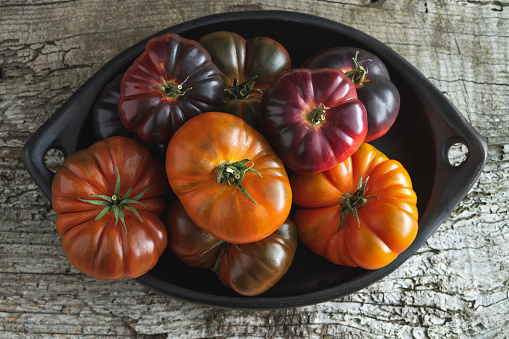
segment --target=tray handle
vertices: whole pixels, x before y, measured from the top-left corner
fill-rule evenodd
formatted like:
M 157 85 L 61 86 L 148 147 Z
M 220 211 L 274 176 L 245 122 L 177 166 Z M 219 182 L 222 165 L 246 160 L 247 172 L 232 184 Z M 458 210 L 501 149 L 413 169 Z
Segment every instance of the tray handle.
M 441 147 L 440 154 L 442 159 L 439 163 L 439 169 L 443 174 L 443 180 L 439 183 L 443 187 L 453 187 L 456 185 L 464 186 L 463 193 L 465 195 L 478 178 L 487 160 L 487 145 L 481 136 L 474 132 L 472 135 L 466 135 L 458 136 L 454 135 L 443 139 L 440 143 Z M 449 155 L 451 150 L 455 145 L 462 145 L 466 147 L 466 153 L 464 158 L 459 159 L 458 163 L 453 163 Z
M 487 145 L 485 141 L 472 126 L 465 123 L 460 124 L 456 122 L 449 125 L 443 124 L 439 127 L 435 129 L 436 137 L 437 156 L 436 173 L 439 173 L 435 180 L 432 191 L 438 197 L 429 199 L 434 202 L 434 206 L 429 207 L 427 211 L 433 211 L 422 216 L 422 219 L 431 218 L 440 225 L 464 198 L 477 180 L 487 160 Z M 458 163 L 452 164 L 449 155 L 449 150 L 456 144 L 462 144 L 467 148 L 466 157 Z M 463 117 L 458 115 L 459 120 L 464 121 Z M 456 130 L 450 127 L 457 126 Z M 427 239 L 431 234 L 429 234 L 423 241 Z
M 88 145 L 83 145 L 79 144 L 81 132 L 89 115 L 90 102 L 94 101 L 102 87 L 93 86 L 91 82 L 86 83 L 49 119 L 32 135 L 23 148 L 22 153 L 22 159 L 29 173 L 35 182 L 41 189 L 47 199 L 51 201 L 51 189 L 54 173 L 46 166 L 45 159 L 46 154 L 49 150 L 54 149 L 61 151 L 65 158 Z

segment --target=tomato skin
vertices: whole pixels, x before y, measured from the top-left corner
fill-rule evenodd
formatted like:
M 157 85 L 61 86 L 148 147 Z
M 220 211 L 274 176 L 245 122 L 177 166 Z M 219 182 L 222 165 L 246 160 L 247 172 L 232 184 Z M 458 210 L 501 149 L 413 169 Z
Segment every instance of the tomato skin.
M 248 123 L 252 127 L 261 133 L 263 130 L 260 114 L 260 105 L 262 94 L 255 92 L 249 98 L 241 100 L 229 100 L 225 101 L 221 107 L 221 111 L 234 115 L 242 119 Z
M 243 295 L 250 296 L 254 296 L 262 293 L 266 291 L 281 279 L 288 270 L 292 262 L 297 246 L 297 231 L 294 223 L 290 220 L 286 220 L 277 230 L 267 237 L 259 241 L 251 243 L 236 246 L 232 245 L 229 246 L 219 268 L 219 276 L 223 284 L 228 287 Z
M 220 240 L 205 232 L 192 221 L 185 211 L 181 203 L 177 199 L 171 207 L 165 219 L 165 223 L 168 231 L 168 248 L 185 263 L 193 267 L 199 267 L 214 270 L 224 285 L 245 296 L 253 296 L 261 294 L 276 284 L 287 271 L 291 265 L 297 246 L 297 231 L 295 225 L 291 220 L 287 220 L 274 232 L 265 238 L 256 242 L 238 245 L 225 243 L 218 243 Z
M 295 203 L 302 207 L 295 213 L 294 220 L 297 226 L 300 240 L 317 254 L 336 264 L 363 268 L 372 270 L 386 266 L 413 243 L 418 230 L 418 211 L 416 205 L 417 199 L 408 173 L 400 163 L 387 157 L 371 145 L 364 143 L 352 157 L 330 170 L 314 174 L 291 174 L 290 178 Z M 366 195 L 375 197 L 367 198 L 365 205 L 357 210 L 359 221 L 353 216 L 349 214 L 345 217 L 343 226 L 339 229 L 342 206 L 339 202 L 342 194 L 356 191 L 360 180 L 368 178 Z
M 364 81 L 360 84 L 356 85 L 358 98 L 364 105 L 367 111 L 368 127 L 368 131 L 365 142 L 374 140 L 386 134 L 395 121 L 400 109 L 400 95 L 396 86 L 391 82 L 388 70 L 383 62 L 375 55 L 363 49 L 345 46 L 322 50 L 318 52 L 305 61 L 301 67 L 310 69 L 321 68 L 332 68 L 339 69 L 346 73 L 357 69 L 354 60 L 358 52 L 357 59 L 367 70 Z
M 293 69 L 280 75 L 265 92 L 261 104 L 261 110 L 265 135 L 286 166 L 299 173 L 315 173 L 330 169 L 353 154 L 364 140 L 367 132 L 367 125 L 366 112 L 362 103 L 358 100 L 355 88 L 352 82 L 342 71 L 334 69 Z M 324 104 L 325 108 L 325 119 L 314 126 L 310 117 L 312 112 Z
M 202 37 L 197 41 L 210 53 L 213 63 L 219 68 L 225 89 L 230 88 L 235 81 L 242 83 L 256 76 L 253 89 L 263 90 L 267 88 L 279 74 L 291 68 L 291 61 L 287 50 L 279 42 L 267 37 L 257 37 L 246 39 L 236 33 L 224 31 L 216 31 Z M 259 91 L 253 91 L 244 98 L 234 98 L 226 93 L 224 103 L 219 110 L 241 117 L 252 126 L 261 132 L 261 123 L 259 111 L 259 106 L 262 96 Z
M 79 151 L 68 157 L 56 173 L 52 185 L 52 204 L 57 216 L 56 223 L 57 230 L 62 239 L 63 249 L 72 265 L 83 273 L 101 280 L 114 280 L 135 278 L 147 272 L 155 265 L 167 245 L 167 235 L 162 219 L 167 205 L 161 197 L 168 189 L 163 163 L 151 154 L 143 144 L 130 138 L 117 136 L 96 143 L 87 149 Z M 105 207 L 91 204 L 81 200 L 95 199 L 90 195 L 102 195 L 113 196 L 117 177 L 116 167 L 120 175 L 120 193 L 123 194 L 129 190 L 132 175 L 134 185 L 130 197 L 134 197 L 150 186 L 148 190 L 138 201 L 144 205 L 136 204 L 132 205 L 138 212 L 143 222 L 129 209 L 124 209 L 126 230 L 120 220 L 116 223 L 115 217 L 111 211 L 98 220 L 93 220 Z
M 103 140 L 112 136 L 119 136 L 134 137 L 136 133 L 128 131 L 122 124 L 118 111 L 118 105 L 120 98 L 120 86 L 124 73 L 119 73 L 108 83 L 106 85 L 96 100 L 92 110 L 92 122 L 94 134 L 96 140 Z
M 120 99 L 120 86 L 124 73 L 120 73 L 113 78 L 104 88 L 96 100 L 92 109 L 92 124 L 95 138 L 97 141 L 106 139 L 113 136 L 124 136 L 133 138 L 139 141 L 140 140 L 136 133 L 128 131 L 122 124 L 118 111 L 118 106 Z M 149 150 L 163 161 L 166 153 L 166 144 L 148 144 Z
M 210 269 L 214 268 L 221 246 L 211 248 L 220 240 L 215 237 L 205 232 L 194 223 L 186 212 L 181 202 L 177 199 L 171 206 L 165 218 L 165 223 L 168 234 L 168 248 L 181 260 L 189 266 Z
M 267 37 L 257 37 L 245 40 L 242 36 L 232 32 L 220 31 L 206 34 L 197 41 L 210 53 L 213 63 L 217 66 L 221 73 L 225 88 L 230 87 L 235 79 L 240 83 L 257 75 L 257 77 L 254 88 L 264 89 L 268 87 L 279 74 L 290 69 L 291 65 L 290 56 L 284 47 L 276 41 Z
M 292 194 L 284 165 L 263 136 L 241 119 L 230 114 L 217 112 L 208 112 L 191 119 L 177 131 L 169 143 L 166 158 L 166 170 L 170 186 L 181 202 L 192 220 L 205 231 L 226 242 L 239 244 L 257 241 L 274 232 L 286 219 L 290 211 Z M 250 159 L 257 173 L 247 170 L 241 184 L 256 203 L 252 201 L 235 185 L 226 183 L 218 184 L 215 180 L 216 169 L 222 164 L 240 161 L 244 159 Z
M 217 68 L 211 61 L 209 53 L 196 41 L 183 38 L 176 34 L 170 33 L 150 40 L 146 45 L 146 49 L 127 71 L 121 83 L 119 113 L 122 123 L 128 130 L 137 132 L 143 142 L 154 144 L 163 144 L 167 143 L 175 131 L 190 118 L 205 112 L 217 109 L 223 101 L 223 84 Z M 168 97 L 160 87 L 173 81 L 182 87 L 178 97 Z

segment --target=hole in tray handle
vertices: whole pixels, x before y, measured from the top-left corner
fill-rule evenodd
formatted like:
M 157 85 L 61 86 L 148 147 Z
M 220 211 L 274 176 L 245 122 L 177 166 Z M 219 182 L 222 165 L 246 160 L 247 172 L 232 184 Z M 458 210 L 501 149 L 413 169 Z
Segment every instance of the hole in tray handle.
M 454 167 L 459 166 L 465 162 L 468 156 L 469 150 L 465 143 L 461 140 L 452 140 L 449 144 L 447 151 L 447 159 L 450 165 Z
M 44 163 L 47 169 L 54 173 L 63 165 L 65 159 L 63 151 L 59 149 L 55 148 L 50 148 L 45 152 L 44 157 Z

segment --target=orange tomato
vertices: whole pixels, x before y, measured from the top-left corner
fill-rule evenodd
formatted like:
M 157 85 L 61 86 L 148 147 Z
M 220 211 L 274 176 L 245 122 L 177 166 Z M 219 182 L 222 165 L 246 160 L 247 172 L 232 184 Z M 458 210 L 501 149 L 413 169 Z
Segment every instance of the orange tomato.
M 411 178 L 403 166 L 397 161 L 389 159 L 381 152 L 365 142 L 351 157 L 330 170 L 314 174 L 300 174 L 294 173 L 290 175 L 294 203 L 301 207 L 294 216 L 300 240 L 317 254 L 336 264 L 371 269 L 381 268 L 389 264 L 402 252 L 409 247 L 415 238 L 418 230 L 418 222 L 417 197 L 412 188 Z
M 192 118 L 175 133 L 168 145 L 166 160 L 166 170 L 170 186 L 181 202 L 189 216 L 200 228 L 219 239 L 231 243 L 242 244 L 260 240 L 271 234 L 280 227 L 289 215 L 292 199 L 292 194 L 287 174 L 283 164 L 264 137 L 240 118 L 226 113 L 210 112 Z

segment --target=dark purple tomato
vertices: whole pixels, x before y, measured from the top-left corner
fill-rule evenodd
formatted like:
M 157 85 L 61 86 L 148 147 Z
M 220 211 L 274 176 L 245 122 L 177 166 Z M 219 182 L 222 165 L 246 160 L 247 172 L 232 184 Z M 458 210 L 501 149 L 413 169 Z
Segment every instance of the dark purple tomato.
M 120 84 L 123 77 L 124 73 L 120 73 L 113 78 L 104 88 L 96 100 L 92 110 L 92 122 L 94 135 L 97 140 L 103 140 L 113 136 L 119 136 L 134 137 L 136 133 L 128 131 L 122 124 L 118 112 L 118 105 L 120 98 Z
M 355 87 L 341 70 L 329 68 L 315 69 L 311 70 L 301 68 L 290 70 L 282 74 L 268 87 L 263 96 L 261 104 L 261 109 L 264 131 L 265 135 L 280 158 L 287 167 L 298 173 L 315 173 L 330 169 L 346 159 L 354 153 L 364 140 L 367 132 L 366 112 L 363 104 L 358 100 Z
M 94 135 L 97 140 L 103 140 L 113 136 L 124 136 L 133 138 L 139 141 L 141 141 L 136 133 L 128 131 L 122 124 L 118 111 L 118 106 L 120 98 L 120 91 L 121 81 L 125 73 L 120 73 L 113 78 L 104 88 L 94 103 L 92 110 L 92 123 Z M 151 153 L 157 156 L 164 161 L 166 150 L 166 144 L 148 144 Z
M 388 70 L 383 62 L 374 54 L 362 49 L 353 47 L 341 46 L 320 51 L 305 61 L 301 67 L 309 69 L 322 68 L 334 68 L 342 70 L 354 83 L 356 87 L 359 100 L 364 104 L 367 113 L 368 131 L 365 141 L 368 142 L 376 139 L 384 135 L 388 131 L 395 121 L 399 112 L 400 106 L 400 97 L 399 92 L 395 85 L 391 82 Z

